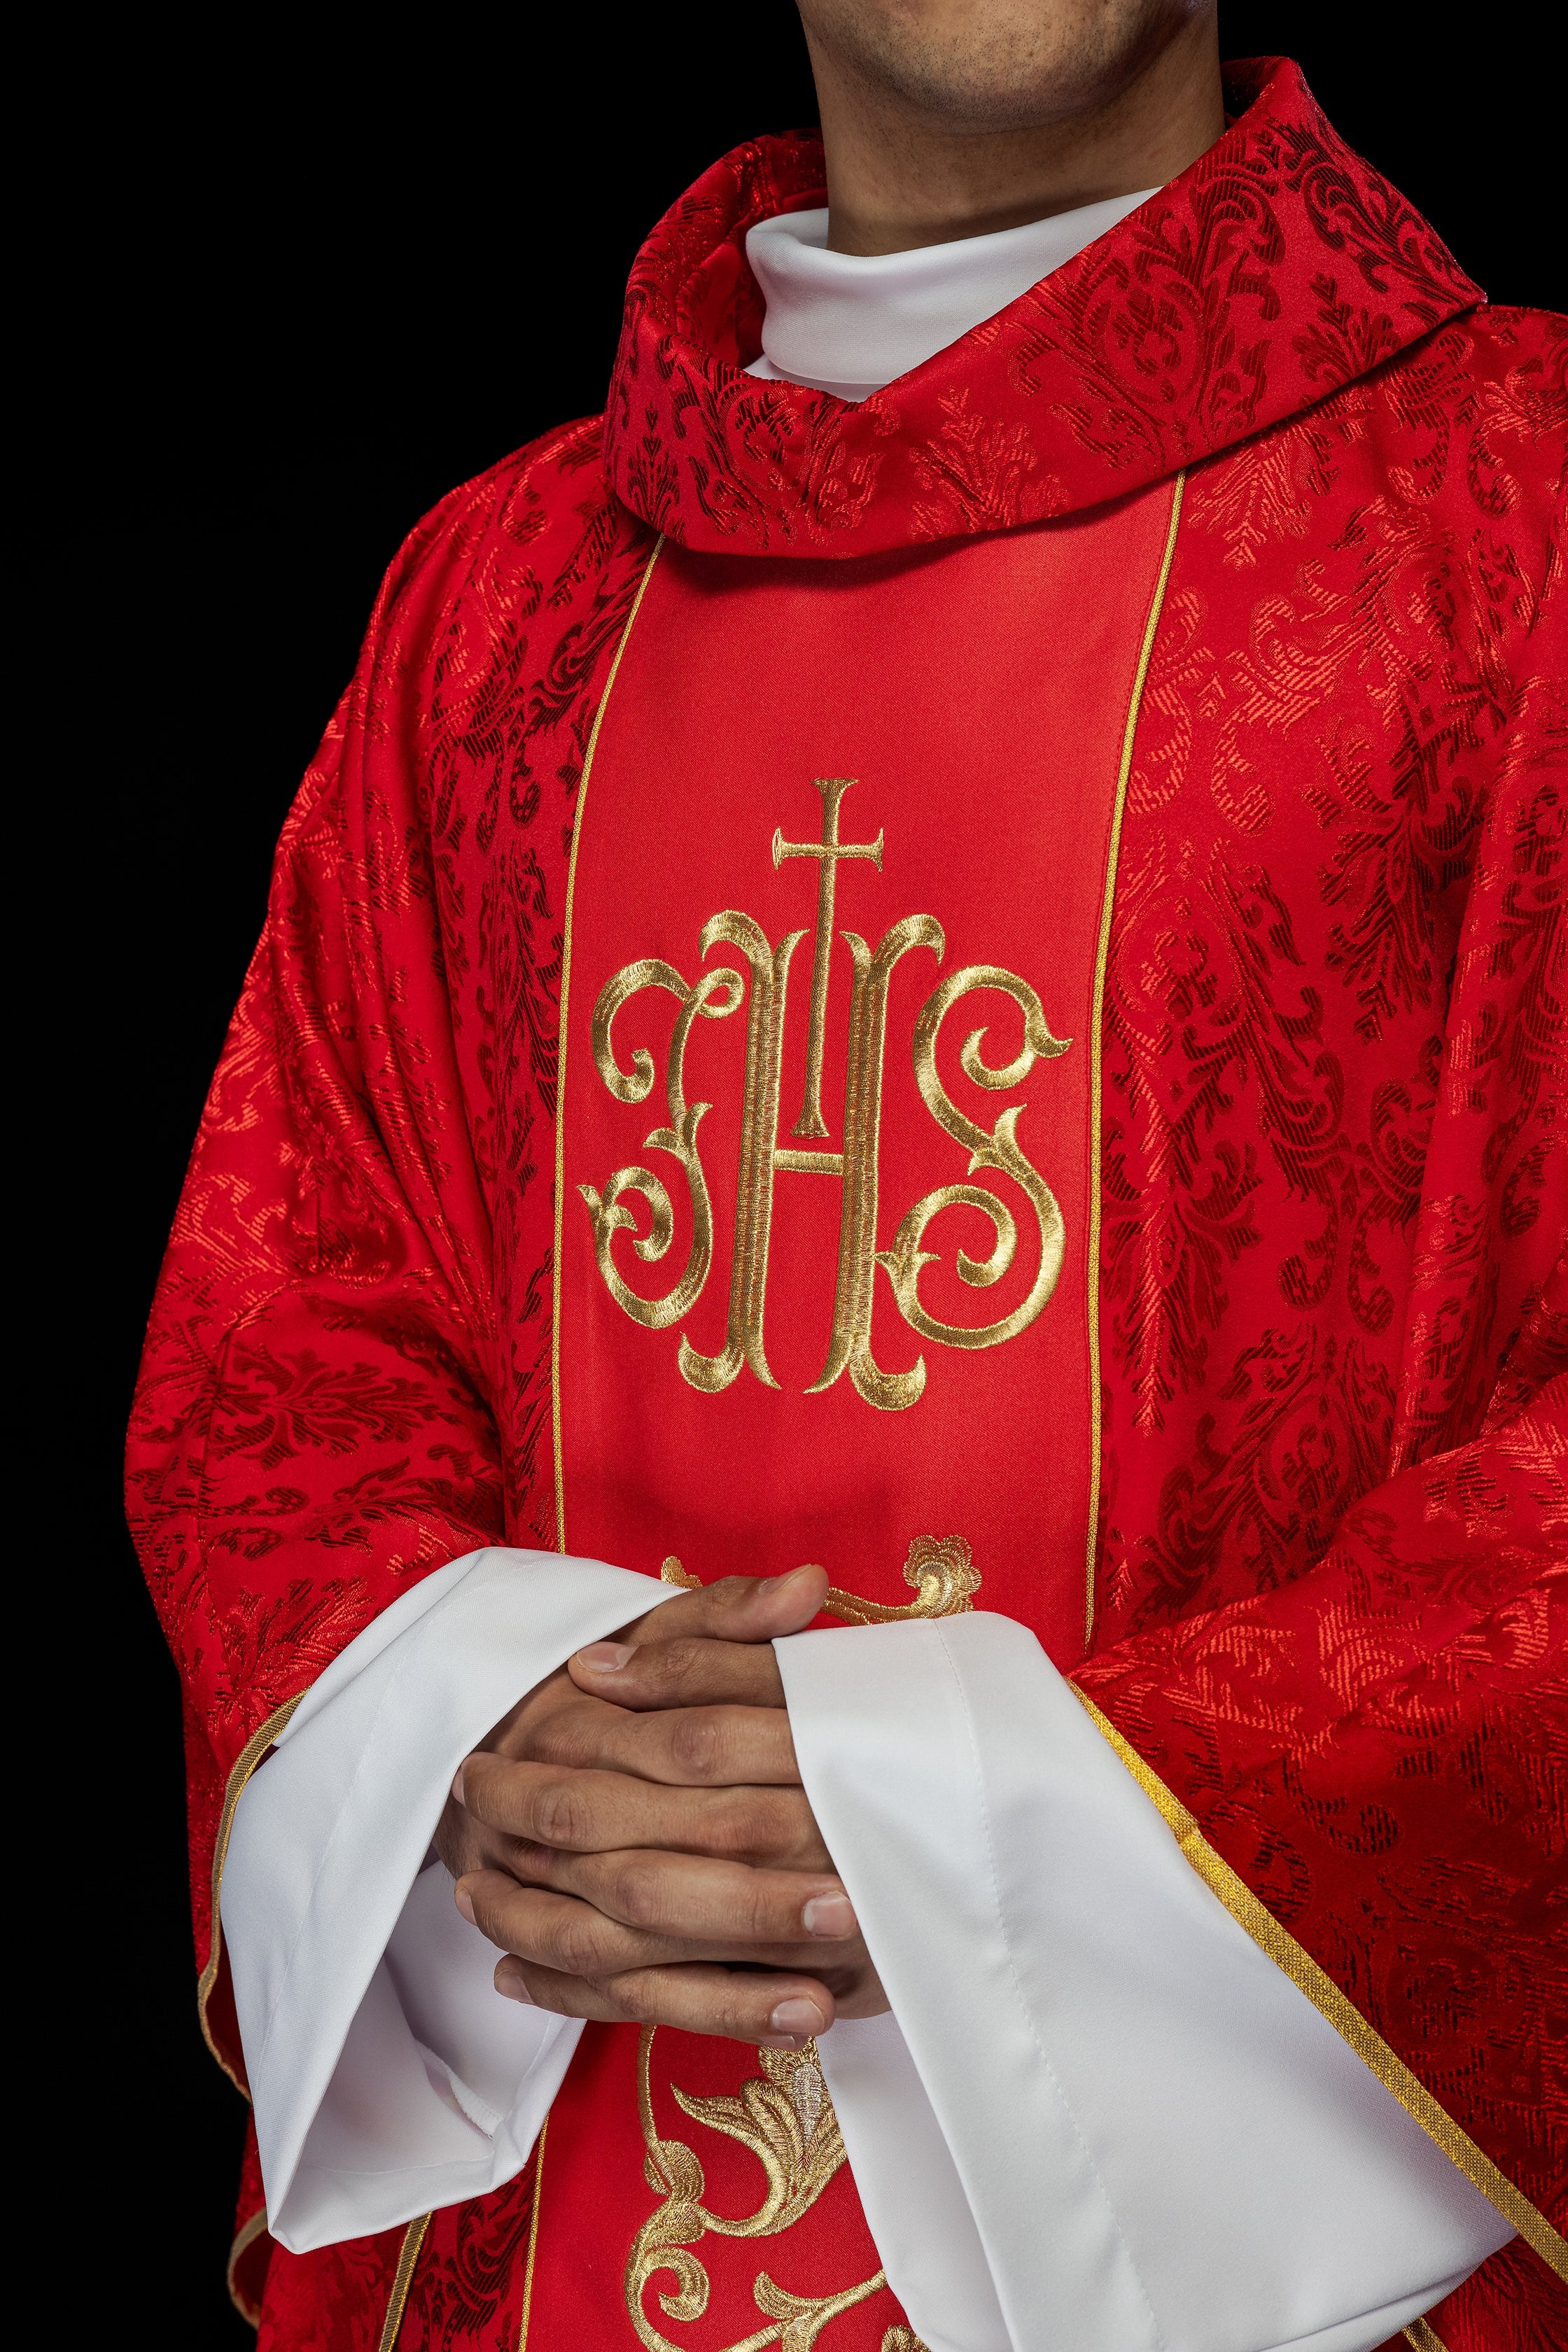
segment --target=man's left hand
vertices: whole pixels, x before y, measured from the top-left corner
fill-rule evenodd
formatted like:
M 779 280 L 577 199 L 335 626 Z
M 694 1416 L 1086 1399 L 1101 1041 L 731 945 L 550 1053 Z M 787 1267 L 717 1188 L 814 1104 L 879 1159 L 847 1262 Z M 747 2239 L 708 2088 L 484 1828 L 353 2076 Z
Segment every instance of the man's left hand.
M 558 1717 L 552 1747 L 584 1748 L 540 1763 L 482 1751 L 468 1759 L 457 1784 L 472 1834 L 500 1866 L 467 1871 L 457 1887 L 459 1908 L 507 1953 L 495 1972 L 498 1990 L 563 2015 L 660 2024 L 791 2047 L 843 2016 L 869 2016 L 888 2007 L 798 1779 L 772 1637 L 810 1622 L 827 1580 L 821 1570 L 802 1570 L 784 1580 L 732 1579 L 657 1610 L 636 1629 L 637 1640 L 595 1643 L 569 1662 L 572 1682 L 603 1705 Z

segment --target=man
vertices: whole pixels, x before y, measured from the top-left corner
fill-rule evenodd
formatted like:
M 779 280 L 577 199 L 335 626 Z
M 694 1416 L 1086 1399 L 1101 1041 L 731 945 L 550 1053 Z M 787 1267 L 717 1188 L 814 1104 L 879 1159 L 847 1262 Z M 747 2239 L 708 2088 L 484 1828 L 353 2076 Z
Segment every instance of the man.
M 1561 321 L 1491 310 L 1404 200 L 1338 143 L 1288 62 L 1219 68 L 1214 10 L 1191 0 L 803 0 L 824 136 L 757 142 L 718 164 L 658 227 L 636 266 L 610 404 L 452 494 L 404 548 L 280 849 L 270 916 L 203 1127 L 150 1339 L 130 1475 L 149 1575 L 187 1682 L 206 2030 L 257 2105 L 233 2275 L 268 2347 L 595 2347 L 988 2352 L 1545 2346 L 1565 2328 L 1562 2103 L 1550 2071 L 1563 1716 L 1549 1600 L 1565 1545 L 1559 814 L 1563 586 L 1551 530 L 1566 425 Z

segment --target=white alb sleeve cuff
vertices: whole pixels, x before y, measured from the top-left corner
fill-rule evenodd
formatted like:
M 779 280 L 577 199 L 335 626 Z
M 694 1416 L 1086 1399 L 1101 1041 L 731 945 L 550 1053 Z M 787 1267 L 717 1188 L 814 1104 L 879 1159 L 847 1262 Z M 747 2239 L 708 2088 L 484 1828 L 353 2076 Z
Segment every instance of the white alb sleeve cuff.
M 1455 2286 L 1513 2232 L 1190 1867 L 1163 1821 L 1025 1627 L 991 1612 L 945 1620 L 801 1634 L 775 1643 L 803 1780 L 891 2004 L 892 2017 L 837 2025 L 820 2042 L 822 2062 L 873 2240 L 914 2330 L 937 2352 L 1371 2352 Z
M 497 1547 L 455 1560 L 401 1596 L 331 1664 L 304 1697 L 237 1805 L 223 1881 L 221 1909 L 260 2151 L 270 2234 L 292 2252 L 372 2232 L 500 2187 L 523 2166 L 577 2043 L 582 2025 L 499 1997 L 491 1983 L 497 1949 L 457 1912 L 447 1871 L 422 1868 L 457 1766 L 495 1722 L 574 1652 L 676 1595 L 667 1584 L 595 1562 Z

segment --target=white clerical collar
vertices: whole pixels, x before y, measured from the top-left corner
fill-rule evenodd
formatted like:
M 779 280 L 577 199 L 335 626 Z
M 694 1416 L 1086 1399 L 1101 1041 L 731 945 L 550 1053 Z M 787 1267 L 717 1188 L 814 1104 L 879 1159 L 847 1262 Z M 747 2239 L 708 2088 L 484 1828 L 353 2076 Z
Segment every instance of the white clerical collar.
M 1096 203 L 1007 230 L 882 256 L 855 257 L 826 250 L 829 215 L 826 208 L 779 215 L 754 226 L 746 236 L 747 258 L 765 299 L 762 356 L 746 372 L 762 378 L 790 381 L 858 403 L 917 366 L 1016 300 L 1032 286 L 1065 264 L 1158 191 L 1151 189 Z

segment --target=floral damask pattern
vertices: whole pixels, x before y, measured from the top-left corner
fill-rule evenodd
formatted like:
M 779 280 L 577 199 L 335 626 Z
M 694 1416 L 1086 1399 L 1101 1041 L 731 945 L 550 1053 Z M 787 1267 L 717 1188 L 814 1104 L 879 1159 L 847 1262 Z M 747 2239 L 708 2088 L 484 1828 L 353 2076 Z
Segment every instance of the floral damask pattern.
M 433 2215 L 419 2247 L 396 2338 L 398 2352 L 463 2352 L 479 2344 L 510 2352 L 520 2343 L 529 2284 L 528 2253 L 533 2225 L 538 2168 L 537 2152 L 521 2172 L 492 2197 L 475 2204 L 447 2208 Z
M 1233 127 L 1202 159 L 1108 236 L 936 359 L 849 412 L 826 396 L 742 373 L 760 348 L 760 310 L 742 255 L 745 230 L 765 216 L 825 202 L 820 149 L 814 138 L 762 141 L 735 151 L 697 184 L 650 238 L 634 271 L 605 432 L 610 480 L 629 506 L 689 545 L 721 551 L 840 556 L 1039 520 L 1114 498 L 1240 440 L 1356 379 L 1479 297 L 1409 204 L 1337 142 L 1291 64 L 1265 59 L 1227 68 Z
M 405 2233 L 396 2228 L 371 2237 L 347 2242 L 300 2257 L 279 2258 L 274 2249 L 263 2276 L 258 2352 L 376 2352 Z
M 1407 205 L 1336 142 L 1289 65 L 1233 68 L 1233 127 L 1205 159 L 1044 287 L 862 407 L 745 377 L 760 320 L 742 243 L 750 221 L 820 198 L 816 144 L 764 140 L 725 158 L 658 227 L 637 265 L 607 418 L 572 425 L 452 494 L 413 534 L 384 583 L 357 673 L 283 834 L 268 919 L 205 1115 L 151 1328 L 130 1458 L 130 1508 L 186 1695 L 197 1943 L 209 1952 L 211 1871 L 226 1780 L 252 1737 L 414 1578 L 486 1540 L 552 1541 L 549 1368 L 553 1148 L 565 876 L 578 778 L 606 671 L 657 531 L 732 555 L 843 559 L 1091 509 L 1184 464 L 1186 501 L 1134 748 L 1104 996 L 1101 1323 L 1105 1462 L 1095 1651 L 1079 1677 L 1243 1876 L 1509 2177 L 1558 2214 L 1565 2116 L 1542 2063 L 1558 1978 L 1546 1906 L 1561 1874 L 1561 1577 L 1568 1298 L 1550 1286 L 1564 1229 L 1563 884 L 1568 660 L 1560 538 L 1568 410 L 1563 321 L 1489 309 Z M 415 2274 L 406 2342 L 477 2348 L 515 2308 L 529 2179 L 437 2218 Z M 252 2238 L 240 2263 L 269 2345 L 376 2347 L 402 2242 L 398 2232 L 299 2259 Z M 1551 2335 L 1552 2292 L 1535 2256 L 1510 2250 L 1436 2315 L 1452 2352 Z M 207 2015 L 216 2045 L 242 2072 L 221 1966 Z

